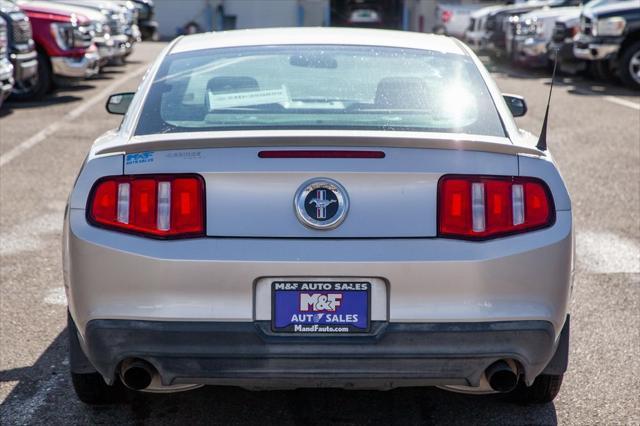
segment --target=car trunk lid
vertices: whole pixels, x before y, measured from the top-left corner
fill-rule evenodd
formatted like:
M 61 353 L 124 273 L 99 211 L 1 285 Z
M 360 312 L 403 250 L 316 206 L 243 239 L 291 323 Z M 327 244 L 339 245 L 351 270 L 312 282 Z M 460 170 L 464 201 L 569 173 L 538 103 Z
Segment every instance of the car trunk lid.
M 445 174 L 518 175 L 517 155 L 490 152 L 441 149 L 378 147 L 314 148 L 314 151 L 380 152 L 384 156 L 380 158 L 261 158 L 260 153 L 276 150 L 271 146 L 261 147 L 237 147 L 148 151 L 125 155 L 124 174 L 197 173 L 204 177 L 206 186 L 206 227 L 208 237 L 324 238 L 385 238 L 434 237 L 437 232 L 437 187 L 440 177 Z M 306 183 L 320 179 L 328 179 L 342 186 L 350 204 L 344 221 L 333 229 L 321 230 L 305 225 L 296 213 L 295 195 Z M 287 147 L 286 152 L 308 151 L 309 147 Z

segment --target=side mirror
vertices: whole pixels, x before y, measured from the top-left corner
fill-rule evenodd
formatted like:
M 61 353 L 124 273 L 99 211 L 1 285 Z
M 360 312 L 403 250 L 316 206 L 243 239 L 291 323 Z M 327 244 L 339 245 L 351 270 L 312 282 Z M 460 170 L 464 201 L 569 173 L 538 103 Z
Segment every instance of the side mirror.
M 521 117 L 525 115 L 528 110 L 527 105 L 525 99 L 521 96 L 509 94 L 504 94 L 503 97 L 513 116 L 514 117 Z
M 136 93 L 130 92 L 125 93 L 120 93 L 111 95 L 108 99 L 106 105 L 106 109 L 109 113 L 113 114 L 122 115 L 126 114 L 130 104 L 135 94 Z

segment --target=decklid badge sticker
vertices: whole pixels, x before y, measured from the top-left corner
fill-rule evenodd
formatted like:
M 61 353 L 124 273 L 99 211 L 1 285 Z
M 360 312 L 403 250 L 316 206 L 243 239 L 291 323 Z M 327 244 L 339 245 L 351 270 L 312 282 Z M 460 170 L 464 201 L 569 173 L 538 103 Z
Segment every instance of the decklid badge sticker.
M 346 191 L 340 184 L 333 180 L 324 178 L 316 178 L 303 183 L 296 193 L 294 203 L 296 214 L 301 223 L 311 228 L 318 229 L 331 229 L 337 227 L 345 218 L 348 211 L 349 205 L 348 197 Z
M 154 161 L 154 152 L 149 151 L 147 152 L 135 153 L 126 155 L 125 164 L 129 166 L 129 165 L 149 163 Z

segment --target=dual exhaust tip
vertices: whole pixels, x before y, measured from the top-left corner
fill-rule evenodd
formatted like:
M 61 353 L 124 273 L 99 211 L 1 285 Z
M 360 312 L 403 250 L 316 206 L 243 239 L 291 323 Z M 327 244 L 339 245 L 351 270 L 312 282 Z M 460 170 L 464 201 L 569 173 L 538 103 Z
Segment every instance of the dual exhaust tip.
M 501 360 L 494 363 L 487 368 L 485 372 L 486 378 L 489 384 L 494 391 L 503 392 L 509 392 L 515 389 L 518 383 L 519 377 L 514 362 L 508 362 L 504 360 Z
M 124 361 L 120 371 L 120 378 L 124 385 L 130 389 L 135 390 L 143 390 L 149 387 L 157 373 L 156 369 L 151 364 L 146 361 L 138 359 Z
M 134 390 L 143 390 L 149 387 L 157 373 L 156 369 L 152 365 L 146 361 L 138 359 L 135 359 L 125 362 L 120 371 L 120 377 L 125 386 Z M 486 378 L 492 389 L 499 392 L 509 392 L 515 389 L 518 383 L 518 375 L 513 362 L 509 362 L 501 360 L 494 363 L 487 368 L 485 372 Z

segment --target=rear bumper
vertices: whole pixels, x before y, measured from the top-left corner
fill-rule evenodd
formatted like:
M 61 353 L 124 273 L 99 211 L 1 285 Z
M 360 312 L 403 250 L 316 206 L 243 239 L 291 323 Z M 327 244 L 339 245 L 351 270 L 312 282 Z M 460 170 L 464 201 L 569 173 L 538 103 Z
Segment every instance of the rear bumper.
M 393 323 L 375 322 L 371 336 L 328 337 L 283 337 L 269 332 L 269 322 L 190 322 L 115 320 L 93 320 L 87 325 L 83 348 L 90 362 L 109 382 L 115 378 L 119 363 L 125 359 L 135 357 L 146 359 L 158 370 L 163 385 L 182 384 L 202 384 L 235 385 L 251 388 L 344 387 L 364 387 L 382 389 L 404 386 L 453 385 L 478 386 L 483 373 L 488 366 L 500 359 L 515 359 L 521 364 L 526 382 L 530 383 L 543 371 L 557 351 L 561 359 L 551 365 L 552 373 L 559 374 L 565 371 L 569 324 L 567 319 L 561 338 L 556 339 L 553 324 L 543 321 L 524 321 L 485 323 Z
M 302 277 L 306 279 L 349 278 L 368 278 L 373 284 L 372 319 L 395 323 L 466 322 L 487 322 L 536 320 L 550 322 L 558 336 L 567 313 L 572 280 L 573 249 L 571 211 L 558 211 L 555 224 L 549 228 L 520 235 L 482 242 L 459 241 L 438 238 L 372 239 L 207 238 L 167 241 L 147 239 L 93 227 L 87 223 L 84 209 L 69 209 L 64 235 L 65 280 L 71 313 L 82 335 L 89 322 L 96 319 L 127 319 L 161 321 L 258 321 L 271 319 L 269 283 L 274 277 Z

